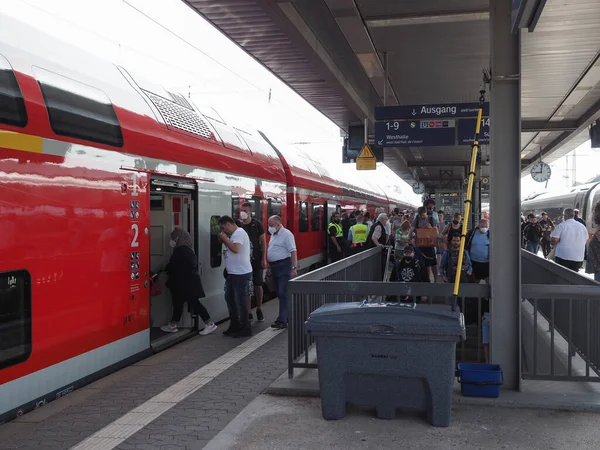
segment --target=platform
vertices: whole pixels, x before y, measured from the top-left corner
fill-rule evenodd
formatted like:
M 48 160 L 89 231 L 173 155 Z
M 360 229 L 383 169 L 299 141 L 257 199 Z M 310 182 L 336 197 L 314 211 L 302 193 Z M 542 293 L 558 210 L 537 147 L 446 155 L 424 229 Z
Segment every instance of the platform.
M 417 413 L 401 413 L 392 421 L 377 420 L 371 410 L 350 407 L 345 420 L 330 422 L 322 420 L 319 399 L 305 396 L 318 396 L 317 370 L 298 371 L 294 380 L 287 380 L 287 332 L 276 331 L 268 327 L 277 314 L 277 302 L 265 304 L 265 322 L 252 324 L 256 335 L 248 339 L 233 339 L 221 335 L 227 324 L 209 336 L 197 336 L 72 393 L 16 420 L 0 426 L 0 450 L 17 449 L 35 450 L 186 449 L 336 449 L 393 448 L 446 449 L 513 448 L 528 449 L 597 448 L 599 433 L 596 424 L 598 416 L 584 411 L 600 411 L 600 396 L 595 385 L 585 388 L 591 383 L 561 383 L 535 382 L 536 388 L 524 393 L 503 392 L 499 400 L 466 399 L 455 393 L 451 427 L 444 429 L 431 427 Z M 291 396 L 268 396 L 269 392 Z
M 355 408 L 351 409 L 343 421 L 326 421 L 322 419 L 319 399 L 312 398 L 296 398 L 261 395 L 256 399 L 203 449 L 208 450 L 260 450 L 267 449 L 290 450 L 294 449 L 313 450 L 331 449 L 348 450 L 380 449 L 433 450 L 460 449 L 464 450 L 497 449 L 597 449 L 600 435 L 597 425 L 598 416 L 594 414 L 537 410 L 519 410 L 459 404 L 453 405 L 451 423 L 449 428 L 440 428 L 429 426 L 423 418 L 410 413 L 399 415 L 392 421 L 374 419 L 373 411 Z
M 253 322 L 254 337 L 246 339 L 229 338 L 222 335 L 229 323 L 222 324 L 216 332 L 207 336 L 197 336 L 106 377 L 0 427 L 0 449 L 50 450 L 83 449 L 170 449 L 201 448 L 220 431 L 286 369 L 286 333 L 272 329 L 270 325 L 276 317 L 278 306 L 276 300 L 264 304 L 265 322 Z

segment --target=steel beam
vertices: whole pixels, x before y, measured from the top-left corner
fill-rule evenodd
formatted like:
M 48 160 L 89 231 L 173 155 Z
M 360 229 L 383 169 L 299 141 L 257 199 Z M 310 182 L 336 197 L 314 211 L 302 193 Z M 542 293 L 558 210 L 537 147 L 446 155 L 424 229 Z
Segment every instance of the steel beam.
M 474 11 L 454 12 L 447 12 L 423 14 L 397 15 L 393 15 L 376 17 L 372 17 L 365 20 L 367 25 L 374 28 L 381 27 L 391 27 L 413 25 L 419 25 L 462 22 L 477 21 L 487 20 L 489 17 L 489 10 L 472 10 Z
M 578 125 L 577 121 L 573 120 L 566 120 L 554 122 L 543 121 L 537 120 L 523 120 L 521 126 L 521 132 L 536 132 L 559 131 L 573 131 L 577 129 Z
M 520 148 L 521 119 L 520 98 L 520 35 L 511 33 L 511 2 L 504 0 L 490 0 L 490 64 L 493 75 L 490 103 L 491 149 L 490 177 L 491 181 L 490 200 L 491 231 L 490 264 L 491 301 L 490 350 L 491 361 L 502 366 L 504 373 L 504 387 L 511 389 L 520 389 L 520 305 L 521 301 L 520 216 L 520 183 L 521 171 Z
M 469 161 L 408 161 L 407 163 L 408 167 L 464 167 L 469 165 Z

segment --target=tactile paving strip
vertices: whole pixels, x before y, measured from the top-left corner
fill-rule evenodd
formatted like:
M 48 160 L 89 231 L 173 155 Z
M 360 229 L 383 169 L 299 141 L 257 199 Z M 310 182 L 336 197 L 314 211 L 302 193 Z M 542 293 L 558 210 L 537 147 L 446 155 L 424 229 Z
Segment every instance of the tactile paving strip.
M 121 417 L 71 448 L 71 450 L 112 450 L 134 434 L 159 417 L 167 411 L 211 381 L 216 377 L 278 335 L 283 330 L 276 330 L 269 328 L 241 344 L 227 353 L 199 369 Z

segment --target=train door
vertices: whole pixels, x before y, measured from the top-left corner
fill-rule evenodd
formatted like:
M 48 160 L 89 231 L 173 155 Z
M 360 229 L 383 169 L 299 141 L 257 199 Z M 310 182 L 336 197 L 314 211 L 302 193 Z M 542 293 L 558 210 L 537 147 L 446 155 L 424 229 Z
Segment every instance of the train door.
M 197 190 L 195 182 L 153 178 L 151 182 L 150 201 L 150 269 L 154 287 L 151 289 L 150 308 L 151 343 L 153 348 L 159 347 L 181 338 L 185 335 L 194 331 L 196 327 L 195 321 L 191 316 L 188 305 L 184 305 L 184 310 L 175 333 L 161 330 L 161 326 L 168 324 L 172 318 L 173 304 L 170 291 L 167 286 L 168 277 L 165 270 L 174 249 L 170 246 L 170 234 L 176 226 L 190 233 L 195 249 L 198 234 L 196 226 L 195 213 L 197 201 Z
M 336 213 L 341 213 L 341 205 L 334 203 L 336 202 L 327 201 L 324 206 L 324 212 L 323 223 L 325 231 L 325 246 L 327 254 L 327 258 L 329 256 L 329 252 L 330 246 L 331 241 L 329 235 L 329 224 L 331 221 L 332 216 Z

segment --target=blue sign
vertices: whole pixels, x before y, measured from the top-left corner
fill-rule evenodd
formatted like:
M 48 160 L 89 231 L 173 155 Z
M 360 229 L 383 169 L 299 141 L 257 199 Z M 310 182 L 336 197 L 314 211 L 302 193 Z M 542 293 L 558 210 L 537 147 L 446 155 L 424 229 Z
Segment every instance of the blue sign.
M 435 120 L 425 121 L 418 120 L 414 121 L 387 121 L 375 123 L 375 145 L 386 147 L 438 146 L 454 146 L 456 143 L 456 129 L 454 120 Z
M 374 110 L 374 116 L 376 121 L 382 120 L 399 119 L 409 120 L 416 119 L 430 119 L 453 118 L 476 117 L 478 113 L 479 103 L 457 103 L 453 104 L 439 104 L 398 106 L 376 107 Z M 483 116 L 489 116 L 489 103 L 484 103 L 483 112 Z
M 458 124 L 458 145 L 473 145 L 477 119 L 461 119 Z M 479 138 L 479 144 L 489 144 L 490 140 L 490 121 L 489 117 L 482 117 Z

